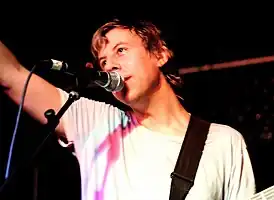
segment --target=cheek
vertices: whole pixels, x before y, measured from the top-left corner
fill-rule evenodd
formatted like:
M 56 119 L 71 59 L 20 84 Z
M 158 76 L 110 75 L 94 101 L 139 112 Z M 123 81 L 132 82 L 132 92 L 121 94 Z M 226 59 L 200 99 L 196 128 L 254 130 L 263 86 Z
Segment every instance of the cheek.
M 146 55 L 143 55 L 135 56 L 139 54 L 137 52 L 136 54 L 125 57 L 121 60 L 121 63 L 123 67 L 124 65 L 125 74 L 129 74 L 132 75 L 134 80 L 130 80 L 132 81 L 130 82 L 135 81 L 135 86 L 136 84 L 140 85 L 144 84 L 144 80 L 148 81 L 150 81 L 146 79 L 150 79 L 147 77 L 153 77 L 157 71 L 158 70 L 159 70 L 156 66 L 155 61 L 150 58 Z
M 122 61 L 124 62 L 121 62 L 122 66 L 124 66 L 124 70 L 128 71 L 131 75 L 131 73 L 134 74 L 135 74 L 138 69 L 140 65 L 140 64 L 137 59 L 136 61 L 134 58 L 128 58 Z
M 144 70 L 144 66 L 148 65 L 147 64 L 147 60 L 143 55 L 139 56 L 141 55 L 138 56 L 138 52 L 126 56 L 121 59 L 121 64 L 127 68 L 125 69 L 132 71 L 130 72 L 136 73 L 136 72 Z
M 133 63 L 135 63 L 133 59 L 128 59 L 123 62 L 128 66 L 131 66 L 135 64 Z

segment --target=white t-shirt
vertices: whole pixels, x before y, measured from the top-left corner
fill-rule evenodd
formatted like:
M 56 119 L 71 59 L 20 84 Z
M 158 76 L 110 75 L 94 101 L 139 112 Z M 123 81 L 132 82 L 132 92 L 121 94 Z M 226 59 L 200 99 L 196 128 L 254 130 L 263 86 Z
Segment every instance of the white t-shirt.
M 129 112 L 125 112 L 111 105 L 85 98 L 81 98 L 72 104 L 62 117 L 66 134 L 68 140 L 74 142 L 75 153 L 80 166 L 81 174 L 82 200 L 169 200 L 171 180 L 170 175 L 173 172 L 184 137 L 165 135 L 158 132 L 154 132 L 140 125 L 134 117 Z M 247 199 L 255 193 L 255 184 L 253 172 L 249 156 L 247 151 L 245 142 L 241 134 L 231 127 L 224 125 L 212 123 L 209 131 L 204 150 L 197 172 L 194 184 L 185 200 L 242 200 Z M 62 104 L 69 97 L 66 92 L 59 90 L 62 97 Z

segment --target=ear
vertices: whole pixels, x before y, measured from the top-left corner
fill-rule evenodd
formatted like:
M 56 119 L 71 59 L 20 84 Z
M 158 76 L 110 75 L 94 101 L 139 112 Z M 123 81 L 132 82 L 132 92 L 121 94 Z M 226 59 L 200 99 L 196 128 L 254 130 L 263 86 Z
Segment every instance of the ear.
M 157 65 L 158 67 L 162 67 L 166 62 L 167 64 L 168 59 L 170 58 L 170 54 L 167 48 L 165 47 L 163 47 L 161 52 L 158 52 L 157 55 Z

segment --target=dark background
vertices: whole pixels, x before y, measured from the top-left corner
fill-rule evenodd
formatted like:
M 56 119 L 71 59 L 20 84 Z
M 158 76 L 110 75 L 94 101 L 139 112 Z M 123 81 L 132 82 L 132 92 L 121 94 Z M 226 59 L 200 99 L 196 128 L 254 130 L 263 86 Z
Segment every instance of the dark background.
M 184 86 L 181 93 L 185 100 L 184 104 L 189 111 L 205 119 L 215 122 L 227 124 L 235 128 L 241 132 L 246 140 L 254 169 L 258 192 L 274 184 L 274 176 L 272 160 L 274 155 L 273 132 L 273 104 L 274 96 L 273 63 L 264 63 L 236 68 L 187 74 L 183 76 Z M 174 17 L 161 14 L 134 17 L 152 20 L 162 29 L 169 46 L 175 50 L 176 69 L 182 68 L 264 56 L 274 55 L 272 29 L 264 18 L 258 19 L 256 13 L 250 16 L 242 15 L 235 17 L 232 12 L 228 15 L 222 15 L 216 14 L 211 17 L 204 13 L 197 13 Z M 71 70 L 81 67 L 88 61 L 92 60 L 89 50 L 91 36 L 98 26 L 115 16 L 128 19 L 129 15 L 109 14 L 99 15 L 91 14 L 87 11 L 77 14 L 77 9 L 70 11 L 54 9 L 45 11 L 31 10 L 32 15 L 25 16 L 23 12 L 13 12 L 14 19 L 8 18 L 2 22 L 1 39 L 15 54 L 22 64 L 29 69 L 40 60 L 52 58 L 68 62 Z M 78 163 L 68 150 L 59 146 L 53 135 L 48 141 L 35 165 L 38 169 L 38 199 L 76 199 L 79 191 L 79 174 Z M 13 170 L 29 159 L 46 134 L 43 127 L 23 112 L 21 117 L 14 147 L 11 167 Z M 0 92 L 0 183 L 3 184 L 10 144 L 19 107 L 9 100 L 4 94 Z M 36 199 L 32 197 L 35 186 L 34 179 L 34 168 L 30 166 L 23 167 L 6 187 L 4 194 L 8 193 L 8 199 L 19 198 Z M 68 89 L 74 84 L 74 80 L 62 74 L 36 69 L 38 74 L 56 86 Z M 86 96 L 92 98 L 116 104 L 111 95 L 99 88 L 91 93 L 86 92 Z

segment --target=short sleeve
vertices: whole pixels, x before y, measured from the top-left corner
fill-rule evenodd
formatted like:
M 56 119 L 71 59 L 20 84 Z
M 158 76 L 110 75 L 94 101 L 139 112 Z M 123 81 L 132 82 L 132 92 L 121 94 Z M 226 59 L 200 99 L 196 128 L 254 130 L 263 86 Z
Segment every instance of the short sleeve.
M 60 120 L 63 124 L 66 138 L 68 142 L 73 142 L 78 141 L 78 144 L 83 145 L 87 140 L 92 133 L 99 132 L 94 130 L 99 128 L 101 130 L 102 134 L 108 131 L 104 131 L 105 128 L 109 129 L 110 123 L 116 120 L 121 115 L 121 111 L 117 108 L 109 104 L 108 104 L 83 97 L 79 97 L 81 98 L 72 103 L 63 115 Z M 61 96 L 61 102 L 62 106 L 65 103 L 69 96 L 67 92 L 63 90 L 58 88 L 59 92 Z
M 246 199 L 250 197 L 255 194 L 256 190 L 255 184 L 255 180 L 252 165 L 247 147 L 247 146 L 243 137 L 238 131 L 228 126 L 226 130 L 230 132 L 230 138 L 228 141 L 227 147 L 226 158 L 229 165 L 225 166 L 226 168 L 226 183 L 225 183 L 227 187 L 225 191 L 225 199 L 230 200 L 228 199 L 239 200 Z

